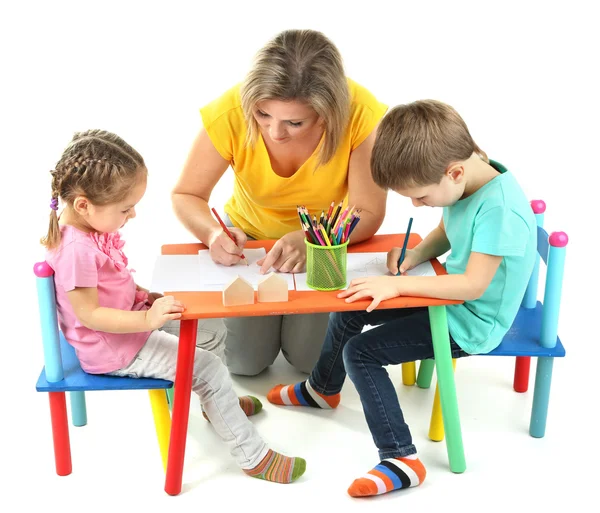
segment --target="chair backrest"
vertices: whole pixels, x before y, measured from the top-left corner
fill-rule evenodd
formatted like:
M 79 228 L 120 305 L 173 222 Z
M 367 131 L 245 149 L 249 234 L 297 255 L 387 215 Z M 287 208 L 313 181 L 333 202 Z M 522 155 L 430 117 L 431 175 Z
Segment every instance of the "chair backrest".
M 34 272 L 36 276 L 36 280 L 38 300 L 38 304 L 41 326 L 46 378 L 48 382 L 53 383 L 63 380 L 64 376 L 58 326 L 54 280 L 54 272 L 47 262 L 39 262 L 34 265 Z
M 532 309 L 536 307 L 537 301 L 540 257 L 547 266 L 544 293 L 540 342 L 543 347 L 551 348 L 556 346 L 557 335 L 566 249 L 568 242 L 568 235 L 563 232 L 552 232 L 549 236 L 543 227 L 544 215 L 546 208 L 545 202 L 541 200 L 532 200 L 531 206 L 537 220 L 537 254 L 535 263 L 522 304 L 524 308 Z

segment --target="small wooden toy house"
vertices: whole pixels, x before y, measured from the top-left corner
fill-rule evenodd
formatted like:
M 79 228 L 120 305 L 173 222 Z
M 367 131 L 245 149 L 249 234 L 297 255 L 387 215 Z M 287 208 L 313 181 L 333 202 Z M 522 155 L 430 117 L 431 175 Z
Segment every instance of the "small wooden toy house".
M 254 304 L 254 287 L 246 280 L 238 275 L 227 284 L 223 290 L 223 302 L 224 306 L 233 306 L 250 304 Z

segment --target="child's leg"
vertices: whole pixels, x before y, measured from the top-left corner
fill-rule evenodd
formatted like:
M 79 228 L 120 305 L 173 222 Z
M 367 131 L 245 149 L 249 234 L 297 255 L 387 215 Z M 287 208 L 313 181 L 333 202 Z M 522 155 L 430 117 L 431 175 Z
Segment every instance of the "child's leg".
M 365 325 L 379 325 L 409 314 L 410 309 L 389 309 L 387 310 L 376 310 L 369 313 L 365 311 L 333 313 L 330 316 L 326 335 L 319 359 L 307 381 L 289 385 L 278 385 L 269 391 L 267 398 L 271 403 L 292 406 L 308 406 L 325 409 L 337 407 L 340 401 L 340 394 L 346 375 L 346 371 L 341 353 L 349 339 L 361 333 Z
M 200 348 L 213 353 L 217 356 L 225 363 L 225 340 L 227 335 L 227 331 L 222 319 L 199 319 L 198 324 L 196 338 L 196 347 Z M 253 396 L 239 396 L 240 406 L 248 417 L 258 413 L 262 410 L 262 404 L 259 399 Z M 177 319 L 176 321 L 169 321 L 159 330 L 179 337 L 180 331 L 180 323 Z M 208 420 L 208 417 L 202 408 L 203 417 Z
M 192 388 L 198 395 L 215 430 L 228 446 L 232 455 L 240 467 L 251 476 L 282 483 L 292 482 L 303 474 L 305 469 L 305 461 L 300 458 L 291 458 L 271 451 L 259 435 L 255 427 L 246 417 L 233 390 L 231 379 L 226 368 L 219 358 L 210 352 L 197 348 L 195 354 Z M 161 331 L 154 331 L 132 364 L 122 371 L 139 377 L 143 376 L 173 380 L 175 376 L 178 342 L 176 337 Z
M 343 354 L 344 363 L 348 374 L 359 394 L 367 422 L 378 450 L 381 461 L 377 466 L 362 477 L 354 481 L 348 491 L 351 496 L 369 496 L 388 492 L 396 489 L 417 486 L 424 480 L 426 473 L 425 468 L 416 456 L 416 451 L 409 428 L 405 421 L 394 386 L 383 366 L 427 359 L 434 356 L 427 308 L 407 310 L 409 315 L 355 336 L 346 344 Z M 453 342 L 453 357 L 465 355 Z

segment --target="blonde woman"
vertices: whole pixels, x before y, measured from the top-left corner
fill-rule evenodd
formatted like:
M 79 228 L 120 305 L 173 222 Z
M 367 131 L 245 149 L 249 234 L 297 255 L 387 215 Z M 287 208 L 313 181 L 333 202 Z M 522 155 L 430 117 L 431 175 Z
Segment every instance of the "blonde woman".
M 238 264 L 247 239 L 279 239 L 260 264 L 262 273 L 273 269 L 291 273 L 305 271 L 304 233 L 300 230 L 296 207 L 302 203 L 313 213 L 345 198 L 349 205 L 362 210 L 361 221 L 353 233 L 352 244 L 367 239 L 377 232 L 385 215 L 386 192 L 374 183 L 371 175 L 370 160 L 377 127 L 387 108 L 366 89 L 346 77 L 339 51 L 322 33 L 310 30 L 289 30 L 279 34 L 258 52 L 252 69 L 243 81 L 200 110 L 203 125 L 196 138 L 172 195 L 174 210 L 184 226 L 209 248 L 214 261 L 228 266 Z M 228 367 L 233 374 L 256 375 L 273 363 L 281 350 L 288 361 L 301 372 L 309 373 L 317 360 L 328 324 L 328 314 L 316 314 L 224 319 L 227 332 L 225 353 Z M 228 237 L 210 213 L 209 201 L 212 190 L 230 165 L 234 172 L 234 190 L 224 209 L 236 243 Z

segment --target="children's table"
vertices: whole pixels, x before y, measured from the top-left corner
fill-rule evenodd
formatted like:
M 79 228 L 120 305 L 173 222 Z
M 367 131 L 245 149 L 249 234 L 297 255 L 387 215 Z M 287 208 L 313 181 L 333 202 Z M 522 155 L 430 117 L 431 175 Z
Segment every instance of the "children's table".
M 164 295 L 172 295 L 187 307 L 181 319 L 171 430 L 165 486 L 165 491 L 170 495 L 178 495 L 181 491 L 191 392 L 193 365 L 196 343 L 197 320 L 203 318 L 215 318 L 352 311 L 366 309 L 371 300 L 367 299 L 349 303 L 336 297 L 339 291 L 324 292 L 320 291 L 301 291 L 289 290 L 289 301 L 278 303 L 256 303 L 249 305 L 225 307 L 222 301 L 222 292 L 207 291 L 189 292 L 167 291 Z M 429 309 L 438 384 L 442 408 L 450 469 L 454 472 L 463 472 L 466 467 L 459 418 L 445 306 L 460 303 L 461 301 L 414 297 L 400 297 L 384 301 L 379 305 L 379 309 L 426 307 Z M 376 235 L 368 240 L 348 247 L 348 252 L 387 252 L 390 248 L 402 246 L 405 234 Z M 163 245 L 162 255 L 193 254 L 207 247 L 201 243 Z M 246 248 L 264 247 L 268 252 L 276 241 L 272 240 L 248 241 Z M 407 248 L 413 248 L 423 239 L 417 234 L 411 232 Z M 438 275 L 445 274 L 445 268 L 436 260 L 431 260 L 432 266 Z

